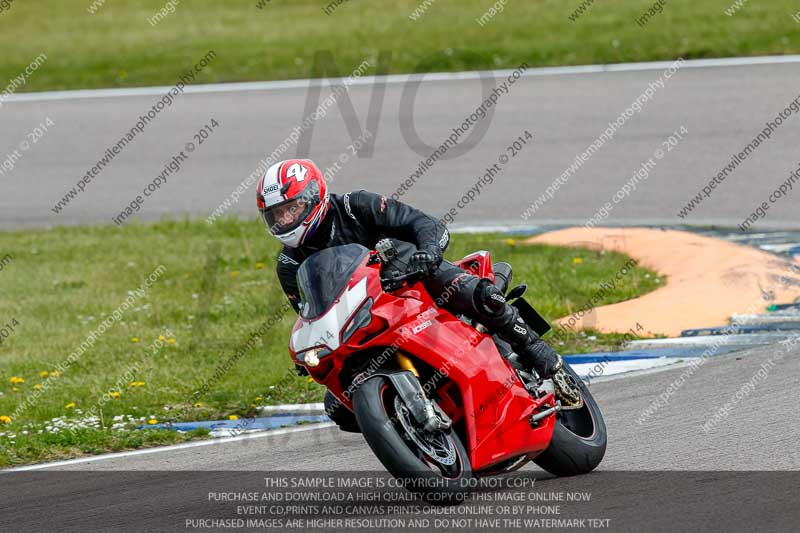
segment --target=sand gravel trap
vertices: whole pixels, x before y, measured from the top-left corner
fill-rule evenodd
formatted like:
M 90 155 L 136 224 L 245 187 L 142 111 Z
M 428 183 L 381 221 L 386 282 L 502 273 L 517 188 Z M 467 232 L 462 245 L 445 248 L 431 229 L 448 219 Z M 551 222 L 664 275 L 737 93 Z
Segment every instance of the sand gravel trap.
M 582 247 L 618 251 L 638 260 L 640 264 L 668 277 L 665 286 L 639 298 L 596 308 L 577 320 L 576 327 L 589 326 L 603 332 L 627 332 L 638 323 L 645 328 L 638 333 L 643 337 L 660 333 L 677 337 L 683 329 L 727 325 L 732 314 L 763 312 L 768 304 L 794 301 L 800 294 L 800 261 L 791 261 L 751 247 L 688 232 L 642 228 L 569 228 L 537 236 L 525 242 Z M 563 318 L 559 322 L 564 324 L 567 319 Z

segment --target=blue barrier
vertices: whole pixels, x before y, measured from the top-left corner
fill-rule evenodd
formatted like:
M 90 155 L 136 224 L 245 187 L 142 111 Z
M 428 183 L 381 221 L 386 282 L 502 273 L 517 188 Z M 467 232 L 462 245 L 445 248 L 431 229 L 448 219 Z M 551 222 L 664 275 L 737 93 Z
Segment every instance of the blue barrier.
M 800 322 L 796 321 L 789 321 L 770 324 L 756 325 L 743 325 L 734 327 L 730 326 L 721 326 L 708 328 L 688 329 L 681 332 L 681 337 L 688 337 L 712 335 L 745 334 L 769 332 L 792 331 L 800 330 Z
M 700 357 L 707 348 L 703 346 L 687 347 L 662 348 L 635 350 L 620 352 L 600 352 L 588 354 L 579 354 L 565 355 L 564 359 L 571 364 L 576 364 L 645 359 L 672 358 L 689 358 Z M 734 346 L 720 346 L 715 353 L 719 354 L 728 353 L 741 348 Z
M 191 431 L 204 428 L 210 431 L 224 429 L 258 430 L 275 429 L 286 426 L 292 426 L 301 423 L 315 423 L 329 421 L 328 417 L 323 415 L 281 414 L 273 416 L 250 419 L 227 420 L 169 423 L 140 426 L 136 429 L 164 429 L 180 431 Z
M 792 309 L 800 310 L 800 303 L 790 303 L 788 304 L 776 304 L 770 305 L 767 309 L 767 311 L 794 310 Z

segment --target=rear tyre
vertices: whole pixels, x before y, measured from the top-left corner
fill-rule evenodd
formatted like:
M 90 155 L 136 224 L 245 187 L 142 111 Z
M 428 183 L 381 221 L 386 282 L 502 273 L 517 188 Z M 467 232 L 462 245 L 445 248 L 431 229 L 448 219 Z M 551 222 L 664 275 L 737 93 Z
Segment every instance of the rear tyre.
M 600 410 L 586 385 L 565 361 L 564 369 L 577 383 L 585 404 L 580 409 L 562 411 L 557 414 L 556 422 L 551 442 L 548 448 L 534 459 L 535 463 L 545 470 L 558 476 L 569 476 L 585 474 L 596 468 L 603 459 L 607 444 L 607 430 Z
M 423 494 L 426 500 L 433 504 L 448 505 L 462 503 L 469 489 L 472 473 L 468 455 L 459 437 L 452 428 L 446 431 L 426 432 L 420 428 L 408 411 L 403 409 L 402 401 L 389 380 L 381 376 L 375 376 L 365 381 L 354 394 L 354 405 L 355 415 L 367 443 L 386 469 L 410 491 Z

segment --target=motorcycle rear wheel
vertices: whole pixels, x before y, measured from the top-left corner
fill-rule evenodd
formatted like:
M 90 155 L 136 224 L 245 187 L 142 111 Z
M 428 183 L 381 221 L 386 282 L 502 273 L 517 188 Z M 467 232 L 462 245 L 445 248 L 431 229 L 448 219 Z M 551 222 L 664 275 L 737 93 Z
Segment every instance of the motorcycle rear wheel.
M 587 386 L 566 362 L 563 367 L 573 378 L 577 384 L 584 401 L 584 406 L 576 410 L 565 410 L 558 413 L 552 438 L 549 447 L 533 460 L 538 466 L 555 475 L 564 477 L 589 473 L 599 465 L 605 454 L 607 443 L 607 432 L 602 414 Z
M 468 455 L 458 435 L 452 428 L 446 431 L 424 432 L 420 427 L 411 427 L 412 422 L 408 412 L 397 411 L 402 402 L 390 381 L 382 376 L 375 376 L 365 381 L 354 394 L 353 402 L 355 415 L 364 437 L 372 450 L 387 470 L 409 490 L 423 495 L 432 504 L 447 505 L 462 503 L 470 488 L 472 471 Z

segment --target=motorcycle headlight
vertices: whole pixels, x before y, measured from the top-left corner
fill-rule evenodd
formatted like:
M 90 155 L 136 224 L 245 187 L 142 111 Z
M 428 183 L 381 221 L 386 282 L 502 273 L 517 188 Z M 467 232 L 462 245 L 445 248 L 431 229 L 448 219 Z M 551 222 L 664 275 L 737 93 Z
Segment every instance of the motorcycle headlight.
M 369 298 L 360 308 L 349 322 L 342 332 L 342 343 L 347 343 L 351 336 L 358 330 L 368 326 L 371 322 L 371 308 L 373 304 L 372 298 Z
M 329 349 L 321 347 L 317 347 L 306 351 L 299 354 L 297 356 L 298 361 L 304 364 L 309 367 L 314 367 L 318 366 L 321 358 L 331 353 Z

